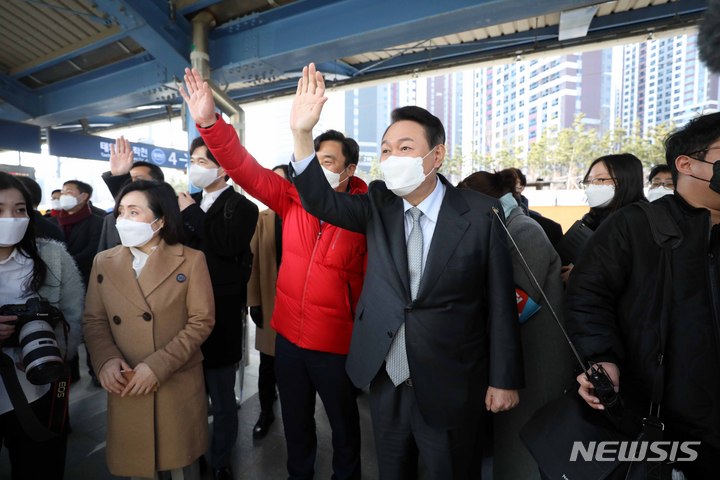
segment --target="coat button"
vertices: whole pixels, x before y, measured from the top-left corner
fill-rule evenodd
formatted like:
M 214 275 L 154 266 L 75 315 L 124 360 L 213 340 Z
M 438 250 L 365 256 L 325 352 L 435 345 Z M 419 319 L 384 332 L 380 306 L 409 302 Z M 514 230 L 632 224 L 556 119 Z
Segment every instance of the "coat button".
M 97 281 L 98 283 L 102 283 L 103 281 L 103 276 L 102 274 L 98 274 L 97 277 Z
M 180 283 L 181 283 L 185 282 L 187 278 L 184 274 L 181 273 L 176 276 L 176 281 Z
M 121 318 L 119 316 L 115 315 L 114 317 L 113 315 L 112 321 L 117 325 L 119 325 L 121 322 Z
M 142 316 L 142 318 L 146 321 L 150 321 L 152 319 L 152 315 L 148 312 L 144 312 Z
M 392 331 L 388 331 L 386 332 L 388 337 L 391 338 L 393 337 L 393 333 Z

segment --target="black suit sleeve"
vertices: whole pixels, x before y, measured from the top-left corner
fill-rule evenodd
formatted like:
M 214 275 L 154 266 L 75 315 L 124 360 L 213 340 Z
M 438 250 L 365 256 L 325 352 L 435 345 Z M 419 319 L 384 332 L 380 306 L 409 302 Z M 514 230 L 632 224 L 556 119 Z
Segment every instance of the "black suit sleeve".
M 200 207 L 199 203 L 193 203 L 180 212 L 183 222 L 185 232 L 188 238 L 188 245 L 194 248 L 199 248 L 205 241 L 205 231 L 204 227 L 206 215 L 207 215 Z
M 129 173 L 121 175 L 113 176 L 110 171 L 102 173 L 102 178 L 109 190 L 112 196 L 116 199 L 118 195 L 124 186 L 131 181 L 131 177 Z
M 291 172 L 290 176 L 300 195 L 303 206 L 310 214 L 333 225 L 347 230 L 364 234 L 370 217 L 370 201 L 368 195 L 352 195 L 348 193 L 339 193 L 332 189 L 326 180 L 316 156 L 300 175 L 296 175 L 292 169 L 292 163 L 290 166 Z
M 518 389 L 524 387 L 524 376 L 518 316 L 515 298 L 515 289 L 511 259 L 507 243 L 505 231 L 500 224 L 500 220 L 491 213 L 490 239 L 487 277 L 489 311 L 490 359 L 489 385 L 496 388 L 507 389 Z
M 97 253 L 103 224 L 103 218 L 91 214 L 83 224 L 83 230 L 78 237 L 82 239 L 82 243 L 74 242 L 83 246 L 71 253 L 82 273 L 85 281 L 87 281 L 94 257 Z M 77 224 L 74 228 L 78 228 Z

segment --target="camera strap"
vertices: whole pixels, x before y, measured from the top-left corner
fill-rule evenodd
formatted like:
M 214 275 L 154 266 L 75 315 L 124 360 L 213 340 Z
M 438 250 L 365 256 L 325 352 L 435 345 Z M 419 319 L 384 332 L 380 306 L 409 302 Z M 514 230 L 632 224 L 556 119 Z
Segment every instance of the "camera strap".
M 21 426 L 27 435 L 35 441 L 39 442 L 48 441 L 58 436 L 40 423 L 32 409 L 28 403 L 18 379 L 13 359 L 5 353 L 0 350 L 0 373 L 5 387 Z

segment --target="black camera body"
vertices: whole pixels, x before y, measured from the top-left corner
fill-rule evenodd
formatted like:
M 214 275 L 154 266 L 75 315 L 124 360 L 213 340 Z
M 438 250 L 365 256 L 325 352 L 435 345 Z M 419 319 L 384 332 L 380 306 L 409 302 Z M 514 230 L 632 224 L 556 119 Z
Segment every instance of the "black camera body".
M 31 298 L 25 304 L 17 305 L 8 304 L 0 307 L 0 315 L 9 316 L 18 316 L 17 320 L 10 323 L 15 325 L 15 333 L 4 343 L 3 347 L 20 347 L 22 354 L 23 363 L 28 381 L 36 385 L 42 385 L 51 383 L 67 375 L 67 370 L 57 343 L 54 330 L 60 322 L 65 323 L 64 317 L 61 311 L 52 305 L 46 300 L 38 298 Z

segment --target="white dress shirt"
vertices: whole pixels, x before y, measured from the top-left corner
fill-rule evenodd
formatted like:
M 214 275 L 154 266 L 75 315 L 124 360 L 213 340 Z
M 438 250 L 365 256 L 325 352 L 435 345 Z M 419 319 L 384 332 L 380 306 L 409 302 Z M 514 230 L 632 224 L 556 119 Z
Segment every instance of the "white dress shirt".
M 135 247 L 129 247 L 133 258 L 132 266 L 137 278 L 139 277 L 150 255 Z M 158 246 L 151 248 L 151 255 L 157 247 Z
M 217 199 L 226 189 L 230 188 L 230 185 L 226 185 L 225 187 L 218 190 L 212 192 L 208 192 L 203 189 L 202 197 L 200 205 L 200 208 L 206 213 Z
M 420 218 L 420 226 L 422 231 L 423 243 L 422 270 L 424 270 L 439 214 L 443 199 L 446 191 L 446 187 L 436 175 L 436 186 L 430 195 L 416 206 L 423 214 Z M 407 244 L 412 227 L 413 222 L 412 217 L 408 212 L 413 206 L 403 198 L 405 235 L 405 239 Z
M 25 257 L 15 248 L 7 259 L 0 261 L 0 306 L 11 304 L 24 304 L 30 296 L 24 288 L 28 279 L 32 276 L 34 263 L 32 259 Z M 26 378 L 25 372 L 16 367 L 16 373 L 21 387 L 29 404 L 41 397 L 49 391 L 51 385 L 33 385 Z M 0 415 L 14 409 L 4 385 L 0 390 Z M 9 355 L 17 365 L 20 361 L 20 349 L 16 347 L 2 348 L 3 353 Z

